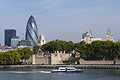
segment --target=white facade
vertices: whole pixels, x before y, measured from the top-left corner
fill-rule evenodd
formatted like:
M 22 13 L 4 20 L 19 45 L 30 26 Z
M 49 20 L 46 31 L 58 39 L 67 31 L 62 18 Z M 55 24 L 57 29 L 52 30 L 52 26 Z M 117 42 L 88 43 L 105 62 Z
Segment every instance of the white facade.
M 84 34 L 84 35 L 81 41 L 83 41 L 89 44 L 93 42 L 91 41 L 102 41 L 102 39 L 100 38 L 93 38 L 91 30 L 89 34 L 88 31 Z
M 38 43 L 39 42 L 38 46 L 39 44 L 40 46 L 47 43 L 46 42 L 44 35 L 40 35 Z
M 1 46 L 0 48 L 0 52 L 6 52 L 12 50 L 11 47 L 5 46 Z
M 93 42 L 91 41 L 107 41 L 105 40 L 100 39 L 102 38 L 93 38 L 91 30 L 89 34 L 88 31 L 82 35 L 82 40 L 80 41 L 83 41 L 89 44 Z M 107 40 L 112 41 L 114 41 L 113 38 L 113 34 L 112 36 L 111 31 L 108 27 Z
M 11 45 L 12 49 L 16 49 L 18 47 L 19 37 L 15 36 L 13 37 L 12 37 L 11 41 Z
M 113 39 L 113 34 L 112 36 L 111 31 L 108 27 L 107 39 L 107 40 L 111 41 L 115 41 Z

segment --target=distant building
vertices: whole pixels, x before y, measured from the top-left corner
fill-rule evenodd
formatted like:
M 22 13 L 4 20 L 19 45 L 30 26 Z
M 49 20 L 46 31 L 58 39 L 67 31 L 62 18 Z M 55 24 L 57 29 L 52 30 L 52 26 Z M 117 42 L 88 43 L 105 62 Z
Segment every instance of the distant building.
M 113 34 L 112 36 L 111 31 L 108 27 L 107 40 L 103 40 L 100 38 L 93 38 L 91 30 L 89 34 L 87 29 L 87 32 L 82 34 L 82 40 L 80 41 L 83 41 L 89 44 L 93 42 L 91 41 L 105 41 L 109 40 L 110 41 L 114 41 L 113 38 Z
M 107 40 L 111 41 L 115 41 L 113 39 L 113 36 L 111 32 L 111 29 L 108 28 L 107 39 Z
M 44 35 L 40 35 L 38 43 L 38 45 L 42 46 L 40 45 L 46 44 L 46 41 Z
M 0 52 L 6 52 L 11 50 L 11 47 L 5 46 L 1 46 L 0 48 Z
M 85 39 L 86 35 L 87 37 L 88 32 L 87 30 L 87 32 L 82 34 L 82 39 Z
M 26 40 L 21 40 L 20 42 L 19 40 L 18 46 L 32 46 L 30 41 Z
M 80 41 L 83 41 L 89 44 L 90 43 L 92 43 L 92 41 L 102 41 L 102 39 L 100 38 L 93 38 L 91 30 L 89 34 L 87 29 L 87 32 L 82 34 L 82 40 Z
M 16 36 L 16 30 L 12 29 L 6 29 L 5 32 L 5 46 L 11 46 L 11 38 L 15 36 Z
M 31 15 L 27 23 L 26 32 L 26 37 L 25 35 L 26 40 L 30 41 L 32 46 L 36 45 L 37 43 L 38 45 L 38 29 L 36 23 L 36 22 L 33 16 Z
M 24 61 L 25 62 L 29 64 L 29 63 L 32 64 L 36 65 L 39 64 L 53 65 L 60 64 L 66 64 L 62 62 L 65 61 L 71 60 L 76 57 L 72 55 L 74 54 L 72 53 L 66 53 L 61 51 L 61 52 L 58 51 L 54 53 L 44 52 L 40 52 L 36 54 L 32 54 L 30 58 L 29 59 Z M 76 55 L 76 54 L 75 53 L 75 55 Z
M 14 36 L 13 38 L 12 36 L 11 43 L 11 48 L 13 49 L 17 49 L 19 40 L 19 37 L 18 36 Z
M 25 47 L 27 47 L 31 49 L 32 51 L 33 46 L 32 46 L 30 41 L 26 40 L 22 40 L 18 42 L 18 48 L 21 49 Z

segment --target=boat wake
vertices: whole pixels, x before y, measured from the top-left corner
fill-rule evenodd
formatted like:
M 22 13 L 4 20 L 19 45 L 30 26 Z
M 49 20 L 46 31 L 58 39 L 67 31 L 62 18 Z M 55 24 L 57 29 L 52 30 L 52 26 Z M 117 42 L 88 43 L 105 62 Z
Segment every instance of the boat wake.
M 51 71 L 0 71 L 0 73 L 10 73 L 21 74 L 25 74 L 28 73 L 26 74 L 31 73 L 51 73 Z
M 51 71 L 40 71 L 40 73 L 51 73 Z

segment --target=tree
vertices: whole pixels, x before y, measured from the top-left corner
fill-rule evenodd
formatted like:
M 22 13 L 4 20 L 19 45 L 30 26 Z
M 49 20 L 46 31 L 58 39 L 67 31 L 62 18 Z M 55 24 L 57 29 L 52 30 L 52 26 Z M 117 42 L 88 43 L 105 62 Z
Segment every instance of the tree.
M 82 41 L 83 42 L 77 43 L 75 44 L 75 48 L 76 47 L 78 52 L 80 52 L 80 57 L 84 58 L 82 59 L 96 60 L 103 60 L 101 59 L 114 60 L 116 58 L 120 58 L 120 43 L 115 43 L 111 41 L 94 41 L 90 44 L 87 44 Z
M 75 46 L 75 44 L 71 41 L 70 40 L 67 44 L 67 52 L 73 51 Z
M 39 45 L 35 45 L 33 48 L 34 53 L 37 53 L 39 51 L 40 47 Z
M 20 50 L 17 51 L 20 53 L 21 57 L 21 59 L 25 59 L 25 60 L 30 58 L 30 55 L 33 54 L 33 51 L 29 48 L 26 47 Z
M 41 50 L 46 51 L 50 51 L 48 52 L 53 53 L 57 51 L 64 51 L 69 52 L 73 50 L 75 45 L 74 44 L 72 41 L 66 42 L 67 41 L 57 40 L 59 39 L 51 41 L 50 42 L 41 46 Z

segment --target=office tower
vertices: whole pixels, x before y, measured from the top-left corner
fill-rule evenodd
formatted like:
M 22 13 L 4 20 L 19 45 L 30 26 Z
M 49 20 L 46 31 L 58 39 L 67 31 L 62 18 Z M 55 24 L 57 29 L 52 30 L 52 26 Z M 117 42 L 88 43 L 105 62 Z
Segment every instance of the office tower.
M 34 17 L 31 15 L 27 23 L 26 32 L 26 37 L 25 35 L 26 40 L 30 41 L 32 45 L 33 46 L 37 44 L 38 44 L 38 30 Z
M 18 47 L 19 37 L 17 36 L 13 36 L 15 37 L 12 37 L 11 41 L 11 45 L 12 49 L 16 49 Z
M 27 46 L 25 47 L 31 46 L 31 42 L 27 40 L 21 40 L 20 42 L 19 40 L 18 46 Z
M 40 46 L 47 43 L 46 42 L 44 35 L 40 35 L 39 40 L 40 41 L 38 41 Z
M 6 29 L 5 32 L 5 46 L 11 46 L 11 38 L 15 36 L 16 36 L 16 30 L 12 29 Z

